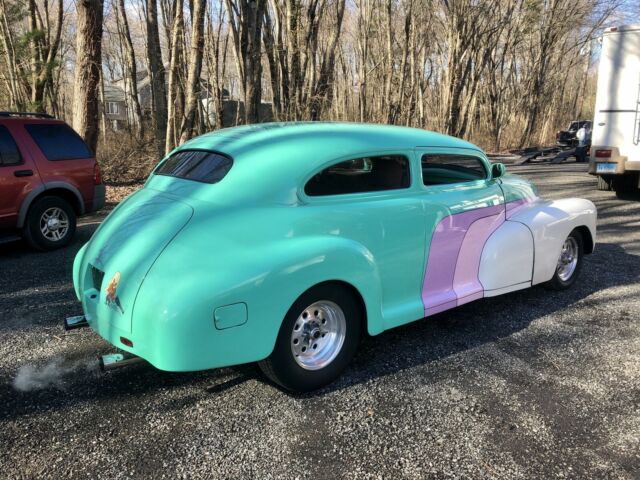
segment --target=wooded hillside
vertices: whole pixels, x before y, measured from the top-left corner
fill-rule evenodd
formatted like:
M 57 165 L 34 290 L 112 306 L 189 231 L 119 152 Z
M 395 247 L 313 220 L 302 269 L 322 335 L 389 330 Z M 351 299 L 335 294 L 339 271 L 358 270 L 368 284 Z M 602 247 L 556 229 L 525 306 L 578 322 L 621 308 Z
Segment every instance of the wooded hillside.
M 435 130 L 470 139 L 490 151 L 552 141 L 556 130 L 573 118 L 591 117 L 599 33 L 626 3 L 621 0 L 103 0 L 0 0 L 0 101 L 2 109 L 46 111 L 69 121 L 97 150 L 114 148 L 107 141 L 116 129 L 121 153 L 123 142 L 160 155 L 194 135 L 227 125 L 275 120 L 342 120 L 400 124 Z

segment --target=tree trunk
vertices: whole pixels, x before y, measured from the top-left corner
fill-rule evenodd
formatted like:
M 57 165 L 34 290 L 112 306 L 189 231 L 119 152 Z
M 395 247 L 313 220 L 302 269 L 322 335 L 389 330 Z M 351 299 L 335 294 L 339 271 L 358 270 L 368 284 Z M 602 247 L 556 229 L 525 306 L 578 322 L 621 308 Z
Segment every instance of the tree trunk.
M 176 0 L 175 5 L 175 15 L 173 23 L 171 41 L 171 60 L 169 74 L 169 80 L 167 118 L 167 126 L 165 144 L 165 151 L 168 152 L 174 148 L 178 140 L 177 135 L 177 124 L 181 123 L 181 119 L 180 104 L 178 90 L 180 62 L 182 62 L 182 44 L 181 39 L 183 35 L 184 23 L 183 0 Z
M 158 151 L 158 155 L 162 157 L 165 153 L 165 142 L 167 123 L 167 102 L 165 76 L 165 72 L 161 53 L 158 22 L 157 0 L 146 0 L 147 58 L 151 89 L 152 105 L 152 114 L 156 145 Z
M 76 46 L 76 57 L 74 91 L 73 108 L 73 127 L 93 151 L 96 151 L 99 133 L 99 88 L 102 56 L 101 55 L 103 19 L 103 0 L 77 0 Z
M 203 56 L 204 38 L 204 17 L 206 9 L 206 0 L 193 0 L 192 19 L 191 47 L 189 62 L 189 69 L 187 81 L 186 102 L 184 115 L 180 129 L 180 143 L 183 143 L 191 137 L 196 113 L 200 97 L 201 73 Z
M 127 92 L 132 111 L 132 115 L 137 137 L 141 140 L 144 136 L 144 128 L 141 107 L 138 94 L 137 81 L 137 69 L 134 49 L 129 26 L 127 18 L 124 0 L 117 0 L 117 10 L 118 23 L 120 27 L 121 38 L 124 45 L 125 65 L 124 78 L 128 85 Z
M 238 71 L 238 75 L 243 86 L 243 92 L 245 108 L 245 123 L 257 123 L 260 119 L 260 110 L 262 82 L 261 42 L 264 11 L 266 4 L 266 0 L 225 0 L 234 41 L 234 49 Z

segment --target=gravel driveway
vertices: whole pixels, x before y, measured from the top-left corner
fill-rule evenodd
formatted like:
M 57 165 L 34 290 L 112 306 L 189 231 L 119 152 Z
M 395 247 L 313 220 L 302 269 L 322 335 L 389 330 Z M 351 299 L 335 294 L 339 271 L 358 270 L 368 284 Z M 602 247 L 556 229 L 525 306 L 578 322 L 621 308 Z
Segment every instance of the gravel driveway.
M 599 211 L 599 237 L 595 254 L 586 258 L 579 284 L 567 292 L 552 292 L 540 287 L 480 301 L 364 340 L 354 363 L 337 383 L 312 395 L 291 396 L 268 384 L 253 365 L 189 374 L 166 374 L 143 364 L 101 375 L 97 367 L 96 356 L 114 350 L 88 329 L 64 333 L 61 320 L 80 311 L 72 290 L 70 269 L 76 251 L 88 240 L 101 218 L 84 218 L 73 246 L 53 253 L 34 253 L 21 243 L 0 246 L 0 477 L 11 478 L 391 478 L 640 478 L 640 200 L 617 200 L 612 192 L 598 192 L 584 165 L 513 167 L 509 171 L 524 174 L 535 181 L 544 197 L 582 196 L 595 201 Z

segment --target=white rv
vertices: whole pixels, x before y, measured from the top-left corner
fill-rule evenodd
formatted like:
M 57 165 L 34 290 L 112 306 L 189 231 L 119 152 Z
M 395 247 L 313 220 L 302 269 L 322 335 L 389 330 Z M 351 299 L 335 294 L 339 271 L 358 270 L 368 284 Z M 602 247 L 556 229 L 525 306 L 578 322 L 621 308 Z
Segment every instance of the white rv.
M 599 68 L 590 157 L 589 173 L 598 175 L 598 189 L 603 190 L 615 190 L 617 194 L 640 188 L 640 28 L 640 24 L 608 28 L 604 33 Z

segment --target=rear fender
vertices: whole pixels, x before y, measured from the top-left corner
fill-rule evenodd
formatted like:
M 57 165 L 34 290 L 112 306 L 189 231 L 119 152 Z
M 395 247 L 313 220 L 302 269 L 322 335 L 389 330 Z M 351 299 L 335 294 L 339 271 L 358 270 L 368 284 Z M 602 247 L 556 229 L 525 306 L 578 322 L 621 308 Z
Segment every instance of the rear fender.
M 133 320 L 133 341 L 146 341 L 147 352 L 135 352 L 161 369 L 177 371 L 197 370 L 258 361 L 268 357 L 273 350 L 282 321 L 295 300 L 312 286 L 328 281 L 344 282 L 356 289 L 364 303 L 369 333 L 374 334 L 383 331 L 380 278 L 372 255 L 365 247 L 351 240 L 329 236 L 305 237 L 261 243 L 260 248 L 234 247 L 235 242 L 221 238 L 216 240 L 192 237 L 185 230 L 185 235 L 178 235 L 153 265 L 145 279 L 135 301 Z M 242 325 L 218 331 L 213 325 L 213 311 L 220 307 L 241 304 L 246 305 L 247 319 Z M 193 255 L 194 249 L 192 240 L 218 244 L 218 249 L 226 255 L 202 255 L 194 262 Z M 188 350 L 176 346 L 190 345 Z

